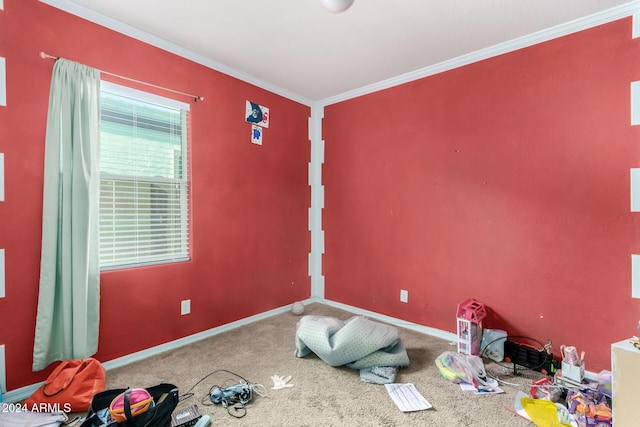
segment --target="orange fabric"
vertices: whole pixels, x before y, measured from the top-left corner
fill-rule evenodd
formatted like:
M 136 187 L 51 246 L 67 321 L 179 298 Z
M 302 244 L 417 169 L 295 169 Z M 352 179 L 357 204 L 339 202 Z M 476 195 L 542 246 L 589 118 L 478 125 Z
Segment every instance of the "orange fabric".
M 42 404 L 57 405 L 72 412 L 82 412 L 87 411 L 95 394 L 105 390 L 106 380 L 106 371 L 100 362 L 93 358 L 82 359 L 65 361 L 59 364 L 49 376 L 43 385 L 39 388 L 24 402 L 28 409 Z

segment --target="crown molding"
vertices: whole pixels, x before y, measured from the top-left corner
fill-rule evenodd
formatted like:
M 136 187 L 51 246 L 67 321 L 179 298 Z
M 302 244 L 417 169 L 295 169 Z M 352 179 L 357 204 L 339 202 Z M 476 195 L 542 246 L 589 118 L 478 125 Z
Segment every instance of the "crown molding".
M 557 38 L 640 13 L 640 0 L 634 0 L 619 6 L 547 29 L 540 31 L 426 67 L 369 85 L 333 96 L 314 101 L 226 64 L 213 60 L 158 37 L 77 4 L 70 0 L 38 0 L 41 2 L 136 39 L 190 60 L 307 106 L 326 106 L 440 73 Z
M 317 101 L 320 105 L 326 106 L 399 85 L 447 71 L 517 50 L 554 39 L 640 13 L 640 1 L 634 0 L 623 5 L 537 32 L 448 60 L 366 86 Z
M 304 105 L 311 106 L 311 100 L 272 83 L 218 61 L 213 60 L 161 38 L 80 5 L 70 0 L 38 0 L 41 2 L 125 35 L 159 48 L 207 67 L 256 86 Z M 55 55 L 55 51 L 50 53 Z

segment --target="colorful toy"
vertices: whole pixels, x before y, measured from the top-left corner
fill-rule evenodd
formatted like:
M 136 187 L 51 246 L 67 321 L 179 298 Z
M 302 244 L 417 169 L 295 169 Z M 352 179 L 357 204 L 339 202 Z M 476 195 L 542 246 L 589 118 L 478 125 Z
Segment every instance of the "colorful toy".
M 127 417 L 125 409 L 125 403 L 129 406 L 133 416 L 146 412 L 153 403 L 153 398 L 146 389 L 139 388 L 137 389 L 131 389 L 124 392 L 115 397 L 109 406 L 108 411 L 115 421 L 120 422 L 126 421 Z

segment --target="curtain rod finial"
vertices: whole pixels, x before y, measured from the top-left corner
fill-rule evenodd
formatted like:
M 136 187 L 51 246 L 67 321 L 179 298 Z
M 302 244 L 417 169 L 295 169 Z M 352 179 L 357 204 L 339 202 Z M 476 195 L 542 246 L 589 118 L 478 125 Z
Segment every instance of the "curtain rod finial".
M 46 59 L 48 58 L 56 60 L 60 59 L 58 57 L 52 56 L 42 51 L 39 54 L 39 55 L 42 59 Z

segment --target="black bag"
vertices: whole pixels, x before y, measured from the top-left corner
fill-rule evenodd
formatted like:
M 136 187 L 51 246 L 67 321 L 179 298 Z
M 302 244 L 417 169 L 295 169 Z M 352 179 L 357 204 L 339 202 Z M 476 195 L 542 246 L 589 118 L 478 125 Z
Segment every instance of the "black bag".
M 174 384 L 162 383 L 146 389 L 153 398 L 154 404 L 146 411 L 134 416 L 128 415 L 127 420 L 119 422 L 113 421 L 105 423 L 105 415 L 108 415 L 108 409 L 112 401 L 118 396 L 128 389 L 119 389 L 107 390 L 96 394 L 93 398 L 86 418 L 80 427 L 97 427 L 101 426 L 114 427 L 167 427 L 171 425 L 171 415 L 178 403 L 179 398 L 178 393 L 178 389 Z M 125 398 L 125 413 L 131 414 L 131 407 L 127 408 L 128 401 Z

